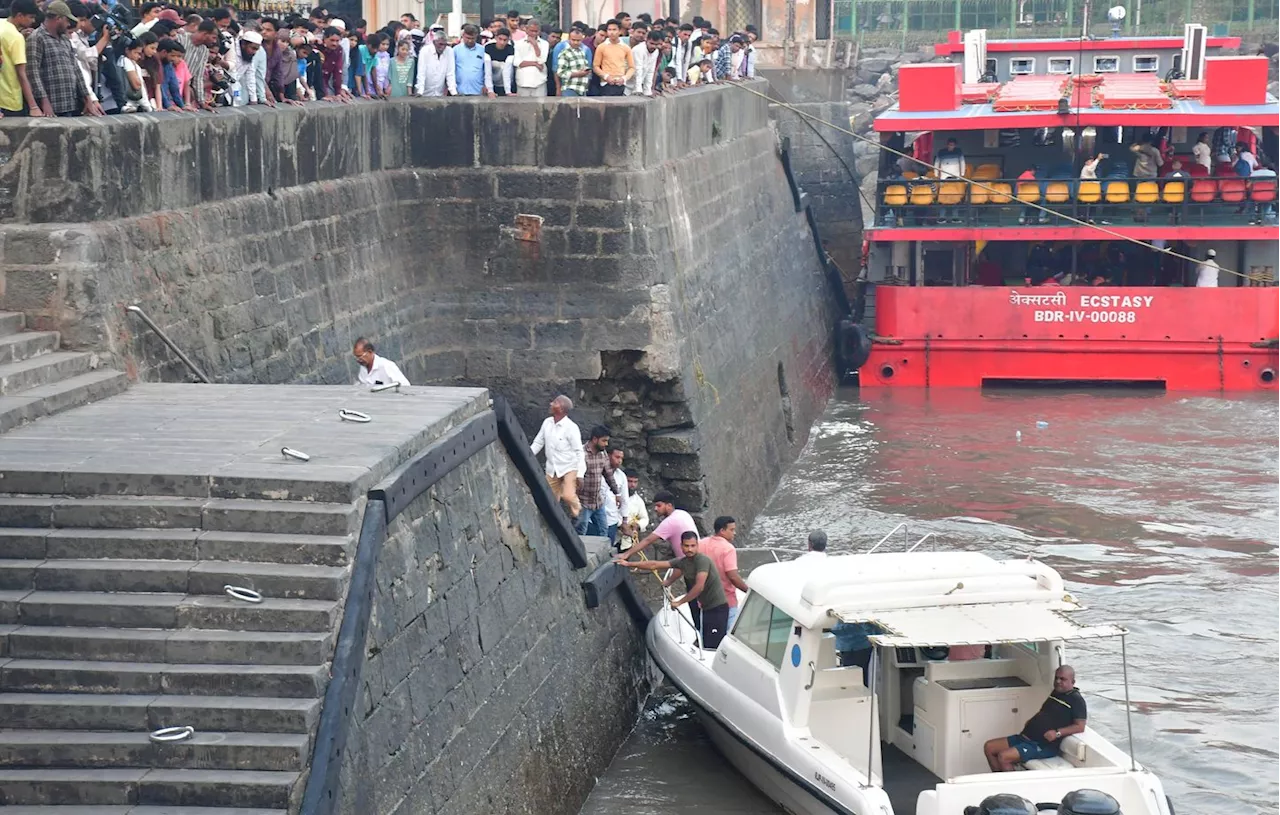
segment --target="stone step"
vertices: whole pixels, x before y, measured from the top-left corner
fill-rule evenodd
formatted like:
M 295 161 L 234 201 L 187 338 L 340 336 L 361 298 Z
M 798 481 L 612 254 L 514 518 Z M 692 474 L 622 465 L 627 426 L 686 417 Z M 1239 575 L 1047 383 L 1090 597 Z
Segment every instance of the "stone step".
M 284 733 L 308 734 L 317 722 L 322 702 L 317 698 L 234 697 L 209 696 L 55 693 L 0 693 L 0 720 L 7 728 L 149 732 L 165 727 L 189 725 L 200 731 Z
M 157 593 L 22 591 L 0 591 L 0 624 L 9 623 L 28 625 L 133 628 L 189 628 L 252 631 L 304 631 L 328 633 L 334 628 L 340 609 L 336 601 L 295 599 L 265 598 L 259 603 L 249 603 L 222 596 Z M 5 619 L 5 608 L 13 606 L 13 619 Z M 21 595 L 13 604 L 5 603 L 5 597 Z
M 209 664 L 313 665 L 331 660 L 334 634 L 327 632 L 242 631 L 185 629 L 177 630 L 151 629 L 24 626 L 8 626 L 8 632 L 0 631 L 0 656 L 33 659 L 66 659 L 116 661 L 160 662 L 175 664 Z
M 40 560 L 48 559 L 107 558 L 144 560 L 224 561 L 345 566 L 349 561 L 350 537 L 337 536 L 213 531 L 193 529 L 98 529 L 0 528 L 0 549 L 7 557 Z
M 99 369 L 28 389 L 13 395 L 0 395 L 0 433 L 26 423 L 123 392 L 128 386 L 127 376 L 119 371 L 107 369 Z
M 44 331 L 24 331 L 10 334 L 0 334 L 0 364 L 22 361 L 58 350 L 60 338 L 58 332 Z
M 23 331 L 25 326 L 25 315 L 21 312 L 16 312 L 0 311 L 0 335 L 7 335 Z
M 355 505 L 349 504 L 143 496 L 73 498 L 9 494 L 0 496 L 0 527 L 110 529 L 200 529 L 221 531 L 310 535 L 345 536 L 355 532 L 360 521 Z
M 276 810 L 287 809 L 300 773 L 221 770 L 156 770 L 133 769 L 0 769 L 0 805 L 27 805 L 73 804 L 91 807 L 95 815 L 108 811 L 107 807 L 126 807 L 136 804 L 155 806 L 166 815 L 175 815 L 174 807 L 216 807 Z M 197 809 L 193 813 L 209 815 L 217 810 Z
M 0 560 L 0 589 L 35 589 L 49 591 L 171 592 L 210 595 L 222 595 L 227 584 L 253 589 L 267 597 L 282 598 L 336 600 L 341 598 L 346 571 L 339 567 L 226 562 L 200 562 L 179 560 L 73 559 L 42 560 Z
M 224 664 L 174 665 L 155 663 L 17 659 L 12 659 L 0 664 L 0 692 L 19 693 L 174 694 L 192 696 L 241 696 L 299 698 L 314 698 L 322 694 L 328 679 L 327 666 L 228 665 Z
M 59 351 L 28 359 L 0 364 L 0 394 L 10 395 L 70 378 L 88 372 L 91 368 L 94 359 L 90 353 Z
M 120 768 L 135 767 L 181 769 L 189 767 L 209 770 L 300 771 L 308 760 L 309 734 L 218 732 L 199 731 L 183 742 L 159 744 L 150 741 L 148 732 L 109 732 L 74 730 L 8 730 L 0 730 L 0 768 Z

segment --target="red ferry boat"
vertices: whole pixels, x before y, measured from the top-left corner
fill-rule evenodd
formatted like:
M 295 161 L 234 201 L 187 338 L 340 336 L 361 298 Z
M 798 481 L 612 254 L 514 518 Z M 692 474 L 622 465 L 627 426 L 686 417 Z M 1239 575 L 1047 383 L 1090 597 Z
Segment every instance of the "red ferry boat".
M 1019 383 L 1135 383 L 1177 390 L 1261 390 L 1277 388 L 1280 299 L 1275 285 L 1278 250 L 1276 157 L 1280 106 L 1267 92 L 1267 57 L 1218 55 L 1240 48 L 1238 37 L 1208 37 L 1203 26 L 1188 25 L 1184 37 L 987 41 L 983 31 L 955 32 L 935 50 L 953 61 L 901 66 L 898 104 L 873 123 L 883 145 L 875 222 L 866 228 L 867 309 L 875 331 L 858 376 L 862 387 L 975 387 Z

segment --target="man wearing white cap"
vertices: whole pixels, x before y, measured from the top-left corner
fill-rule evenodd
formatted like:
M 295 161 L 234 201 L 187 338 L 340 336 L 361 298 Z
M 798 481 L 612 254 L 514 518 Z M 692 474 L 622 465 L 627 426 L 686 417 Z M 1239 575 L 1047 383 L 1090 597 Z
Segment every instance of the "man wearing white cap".
M 1197 273 L 1196 287 L 1218 287 L 1219 283 L 1220 269 L 1216 261 L 1216 251 L 1210 248 L 1206 253 L 1206 258 L 1198 266 L 1196 271 Z
M 347 80 L 351 63 L 351 57 L 350 52 L 351 46 L 345 21 L 341 19 L 334 19 L 329 22 L 331 27 L 337 29 L 340 33 L 340 37 L 339 44 L 343 53 L 342 75 L 342 91 L 346 92 L 350 91 Z
M 265 83 L 255 70 L 254 59 L 262 47 L 262 35 L 256 31 L 243 30 L 237 39 L 233 42 L 233 46 L 228 55 L 230 62 L 232 78 L 238 87 L 238 93 L 233 89 L 233 105 L 238 106 L 253 104 L 274 104 L 267 99 Z

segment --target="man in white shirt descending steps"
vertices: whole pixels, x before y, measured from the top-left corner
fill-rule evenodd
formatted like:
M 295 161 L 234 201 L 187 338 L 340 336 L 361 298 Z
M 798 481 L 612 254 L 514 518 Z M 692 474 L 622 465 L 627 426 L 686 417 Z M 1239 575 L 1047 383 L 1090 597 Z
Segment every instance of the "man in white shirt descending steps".
M 530 448 L 535 455 L 545 450 L 545 470 L 547 481 L 553 492 L 569 509 L 570 515 L 576 522 L 581 512 L 581 504 L 577 495 L 577 482 L 586 468 L 583 444 L 579 428 L 567 415 L 574 405 L 567 396 L 557 395 L 550 404 L 550 416 L 544 420 Z
M 358 384 L 365 386 L 372 386 L 396 384 L 409 387 L 409 382 L 395 362 L 376 355 L 374 345 L 363 336 L 354 341 L 353 355 L 360 365 L 358 372 Z
M 618 531 L 623 519 L 623 509 L 626 505 L 629 498 L 628 486 L 629 480 L 621 467 L 625 453 L 620 449 L 615 448 L 609 451 L 610 464 L 613 468 L 613 480 L 618 489 L 617 500 L 610 489 L 602 480 L 600 491 L 601 502 L 605 510 L 606 518 L 607 535 L 611 543 L 617 546 L 618 536 Z
M 616 545 L 619 551 L 626 551 L 638 542 L 641 534 L 648 528 L 650 521 L 644 499 L 639 493 L 639 480 L 637 476 L 626 475 L 627 496 L 622 505 L 622 521 L 619 531 L 619 537 Z

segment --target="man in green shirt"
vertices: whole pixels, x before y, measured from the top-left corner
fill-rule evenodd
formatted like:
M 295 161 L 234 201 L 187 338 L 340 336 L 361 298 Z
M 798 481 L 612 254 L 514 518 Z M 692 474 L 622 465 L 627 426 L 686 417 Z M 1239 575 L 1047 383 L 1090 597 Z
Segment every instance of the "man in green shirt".
M 671 576 L 663 581 L 664 586 L 669 586 L 683 576 L 687 593 L 672 601 L 672 609 L 689 603 L 694 625 L 700 630 L 703 649 L 716 649 L 727 632 L 729 609 L 722 582 L 711 558 L 699 551 L 699 539 L 696 531 L 688 531 L 682 534 L 681 543 L 684 557 L 667 561 L 643 561 L 626 563 L 629 567 L 656 571 L 675 570 Z

